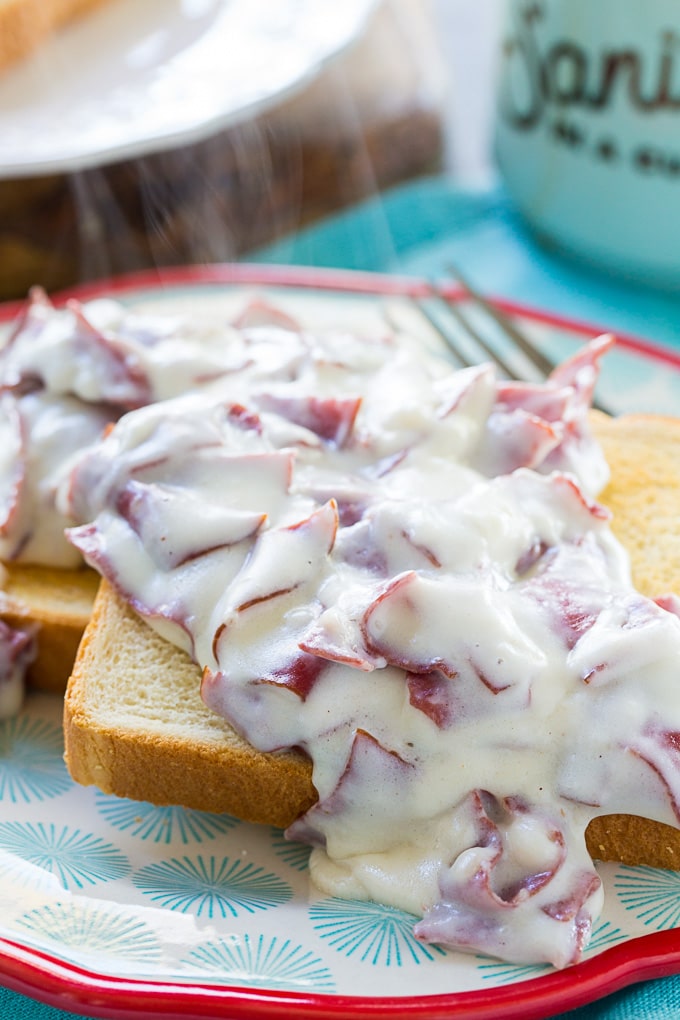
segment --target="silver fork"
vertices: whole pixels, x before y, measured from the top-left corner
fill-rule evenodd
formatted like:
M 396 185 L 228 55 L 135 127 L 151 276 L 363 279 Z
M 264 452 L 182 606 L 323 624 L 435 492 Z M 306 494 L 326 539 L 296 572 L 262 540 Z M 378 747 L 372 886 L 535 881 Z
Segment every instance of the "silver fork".
M 467 367 L 488 360 L 492 361 L 507 379 L 535 382 L 544 381 L 556 366 L 515 324 L 511 319 L 477 291 L 455 267 L 447 266 L 450 275 L 465 296 L 464 304 L 449 299 L 435 287 L 427 297 L 417 297 L 413 299 L 419 311 L 446 344 L 460 366 Z M 592 406 L 609 414 L 600 401 L 594 401 Z

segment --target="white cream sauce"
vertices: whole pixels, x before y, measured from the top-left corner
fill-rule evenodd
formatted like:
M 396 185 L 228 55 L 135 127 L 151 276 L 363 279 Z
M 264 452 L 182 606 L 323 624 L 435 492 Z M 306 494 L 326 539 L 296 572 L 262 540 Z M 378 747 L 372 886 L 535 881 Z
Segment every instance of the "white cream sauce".
M 607 478 L 606 464 L 588 432 L 586 414 L 605 340 L 593 342 L 540 388 L 498 383 L 490 367 L 452 372 L 446 362 L 385 339 L 309 334 L 288 322 L 217 329 L 193 364 L 191 346 L 201 342 L 172 327 L 129 325 L 121 311 L 107 306 L 106 356 L 135 368 L 116 377 L 118 404 L 101 387 L 107 373 L 88 354 L 69 384 L 45 339 L 43 378 L 67 397 L 116 405 L 118 423 L 100 443 L 77 455 L 57 489 L 56 510 L 71 527 L 69 540 L 159 632 L 188 650 L 204 669 L 203 698 L 261 750 L 300 747 L 311 757 L 318 802 L 289 832 L 313 844 L 312 879 L 328 894 L 376 899 L 417 915 L 417 937 L 516 961 L 568 965 L 579 958 L 601 906 L 601 885 L 586 849 L 583 834 L 590 817 L 616 810 L 677 824 L 680 811 L 680 701 L 676 695 L 680 621 L 674 612 L 638 595 L 630 582 L 626 556 L 609 531 L 607 514 L 592 501 Z M 167 400 L 182 389 L 172 367 L 172 351 L 180 351 L 181 375 L 202 393 Z M 36 372 L 27 343 L 19 379 Z M 83 358 L 81 321 L 73 356 Z

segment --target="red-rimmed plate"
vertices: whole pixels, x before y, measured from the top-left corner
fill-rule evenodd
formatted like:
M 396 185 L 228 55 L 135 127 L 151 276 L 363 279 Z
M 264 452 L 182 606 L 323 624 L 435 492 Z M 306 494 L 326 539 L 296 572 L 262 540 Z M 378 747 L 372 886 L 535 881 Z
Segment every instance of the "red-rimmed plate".
M 8 987 L 60 1007 L 125 1020 L 151 1016 L 213 1018 L 305 1017 L 310 1020 L 377 1017 L 448 1018 L 545 1017 L 599 998 L 635 981 L 680 972 L 680 875 L 613 864 L 600 866 L 607 902 L 583 963 L 562 973 L 546 967 L 519 967 L 420 945 L 410 936 L 411 917 L 379 905 L 327 899 L 309 889 L 306 849 L 285 842 L 278 831 L 225 818 L 119 800 L 72 784 L 62 762 L 60 699 L 34 695 L 18 718 L 0 724 L 0 980 Z M 344 273 L 229 266 L 139 276 L 83 289 L 77 295 L 85 300 L 105 294 L 139 307 L 182 312 L 198 307 L 230 312 L 254 295 L 265 296 L 311 325 L 339 325 L 368 332 L 398 323 L 430 345 L 442 342 L 412 300 L 430 293 L 424 282 Z M 625 336 L 605 361 L 599 395 L 613 411 L 638 410 L 673 413 L 680 394 L 680 354 Z M 546 352 L 558 358 L 599 330 L 508 305 L 508 309 Z M 0 317 L 8 324 L 18 308 L 5 306 Z

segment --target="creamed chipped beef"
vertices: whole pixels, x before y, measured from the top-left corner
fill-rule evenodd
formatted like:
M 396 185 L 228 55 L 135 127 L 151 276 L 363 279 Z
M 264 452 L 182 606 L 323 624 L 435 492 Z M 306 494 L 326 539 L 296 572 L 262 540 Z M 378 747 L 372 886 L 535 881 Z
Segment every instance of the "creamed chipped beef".
M 583 842 L 587 822 L 598 814 L 627 811 L 677 825 L 680 820 L 680 705 L 675 694 L 680 635 L 675 599 L 643 599 L 630 582 L 627 559 L 596 499 L 608 476 L 586 421 L 599 361 L 613 340 L 604 336 L 583 347 L 541 386 L 498 381 L 490 365 L 456 372 L 443 359 L 403 344 L 390 334 L 378 339 L 310 331 L 263 306 L 206 336 L 175 323 L 132 316 L 111 302 L 56 311 L 38 293 L 6 351 L 4 366 L 5 432 L 13 455 L 4 465 L 6 499 L 1 552 L 6 559 L 45 549 L 56 533 L 68 532 L 57 553 L 65 562 L 82 553 L 161 634 L 188 650 L 203 669 L 203 699 L 261 751 L 300 748 L 312 758 L 318 801 L 288 832 L 311 845 L 314 883 L 331 895 L 374 899 L 417 914 L 416 937 L 519 962 L 549 961 L 559 968 L 579 960 L 601 907 L 601 883 Z M 48 459 L 37 445 L 43 413 L 58 421 L 65 414 L 59 457 Z M 104 419 L 117 423 L 98 441 Z

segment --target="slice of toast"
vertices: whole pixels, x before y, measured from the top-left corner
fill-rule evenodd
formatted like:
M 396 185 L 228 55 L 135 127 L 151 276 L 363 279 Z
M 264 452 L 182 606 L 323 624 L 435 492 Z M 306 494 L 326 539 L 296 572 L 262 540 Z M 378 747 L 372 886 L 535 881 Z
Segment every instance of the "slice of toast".
M 631 414 L 613 418 L 598 412 L 591 412 L 591 424 L 595 435 L 601 445 L 611 470 L 611 481 L 599 498 L 613 513 L 612 530 L 629 553 L 634 582 L 641 593 L 652 598 L 670 591 L 680 594 L 680 419 L 641 414 Z
M 591 412 L 591 423 L 611 468 L 611 480 L 599 499 L 613 512 L 612 529 L 629 553 L 633 578 L 637 588 L 646 596 L 655 597 L 673 591 L 680 595 L 680 420 L 655 415 L 633 414 L 612 418 L 598 412 Z M 594 858 L 680 870 L 680 832 L 672 827 L 628 815 L 611 815 L 593 819 L 586 833 L 589 852 Z
M 69 684 L 65 705 L 66 762 L 75 781 L 95 785 L 107 792 L 160 804 L 174 803 L 205 810 L 231 813 L 250 820 L 285 826 L 315 801 L 310 762 L 301 754 L 268 755 L 254 750 L 202 704 L 199 693 L 200 671 L 183 652 L 168 644 L 135 615 L 107 583 L 102 582 L 91 622 L 86 631 Z M 627 416 L 616 420 L 594 414 L 593 424 L 612 468 L 612 479 L 601 498 L 614 512 L 614 530 L 630 551 L 633 575 L 640 590 L 651 596 L 680 588 L 680 528 L 676 509 L 680 504 L 680 421 L 650 416 Z M 593 820 L 586 835 L 589 852 L 597 859 L 680 869 L 680 830 L 633 816 L 611 815 Z
M 200 810 L 229 813 L 247 820 L 285 827 L 317 799 L 311 781 L 311 762 L 300 753 L 264 754 L 253 749 L 223 719 L 205 707 L 200 697 L 200 670 L 183 651 L 163 640 L 127 606 L 106 581 L 102 581 L 90 623 L 86 629 L 65 699 L 64 726 L 67 765 L 74 779 L 85 785 L 94 784 L 106 792 L 159 804 L 176 804 Z
M 48 568 L 28 565 L 12 564 L 4 567 L 3 599 L 0 608 L 0 616 L 12 626 L 28 622 L 37 625 L 37 656 L 28 669 L 27 682 L 32 688 L 56 694 L 64 694 L 81 638 L 90 617 L 99 581 L 99 575 L 91 568 L 73 569 Z

